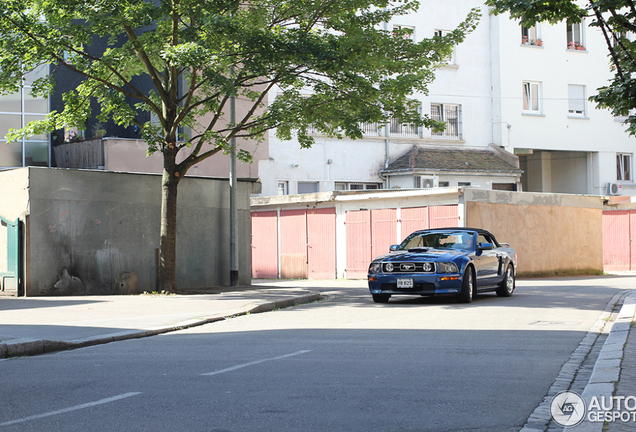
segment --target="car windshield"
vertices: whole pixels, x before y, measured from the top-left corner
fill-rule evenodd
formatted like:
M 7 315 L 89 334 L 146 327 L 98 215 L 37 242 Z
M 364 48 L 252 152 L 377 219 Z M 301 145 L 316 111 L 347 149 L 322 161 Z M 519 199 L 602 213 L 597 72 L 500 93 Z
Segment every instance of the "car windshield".
M 449 231 L 447 232 L 435 232 L 413 233 L 400 244 L 399 250 L 405 250 L 422 247 L 424 248 L 428 247 L 438 249 L 473 250 L 474 244 L 474 234 L 470 232 L 459 232 Z

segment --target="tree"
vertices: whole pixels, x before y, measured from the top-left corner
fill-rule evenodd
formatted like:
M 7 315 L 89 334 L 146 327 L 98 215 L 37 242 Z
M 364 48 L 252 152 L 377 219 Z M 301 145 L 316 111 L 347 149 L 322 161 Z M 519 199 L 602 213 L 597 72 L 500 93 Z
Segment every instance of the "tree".
M 159 288 L 172 292 L 177 291 L 175 274 L 177 186 L 190 167 L 219 152 L 229 153 L 231 138 L 262 140 L 266 132 L 275 128 L 280 139 L 291 139 L 294 134 L 302 147 L 310 147 L 314 139 L 306 133 L 309 126 L 330 137 L 362 138 L 360 122 L 386 122 L 390 117 L 425 127 L 440 127 L 437 122 L 417 114 L 417 105 L 408 96 L 416 91 L 424 92 L 434 77 L 434 71 L 477 24 L 480 12 L 474 9 L 450 34 L 412 42 L 408 30 L 383 30 L 382 24 L 418 8 L 416 0 L 255 0 L 243 3 L 231 0 L 0 0 L 0 91 L 7 94 L 20 88 L 23 73 L 47 62 L 69 68 L 84 78 L 77 88 L 64 94 L 65 109 L 7 135 L 12 139 L 71 126 L 82 127 L 91 115 L 90 100 L 98 101 L 100 122 L 110 119 L 123 126 L 138 125 L 148 146 L 148 153 L 161 152 L 163 158 Z M 227 114 L 232 96 L 250 105 L 245 114 L 231 123 Z M 34 82 L 33 93 L 42 96 L 50 94 L 55 85 L 50 76 Z M 99 52 L 90 49 L 97 37 L 108 40 L 108 48 Z M 135 83 L 142 76 L 152 82 L 151 92 L 143 92 Z M 139 110 L 151 113 L 159 122 L 141 122 L 137 119 Z M 248 162 L 251 154 L 239 149 L 238 158 Z M 179 125 L 193 131 L 187 136 L 178 134 Z M 274 89 L 277 95 L 273 102 L 266 99 Z M 176 158 L 181 151 L 186 157 Z
M 634 74 L 636 70 L 636 41 L 633 37 L 636 33 L 636 3 L 632 0 L 590 0 L 584 3 L 573 0 L 487 0 L 486 4 L 494 8 L 493 13 L 509 12 L 512 18 L 519 19 L 523 25 L 530 26 L 543 21 L 554 24 L 564 20 L 575 23 L 580 22 L 583 17 L 592 17 L 591 26 L 599 28 L 604 37 L 609 53 L 610 61 L 615 73 L 609 85 L 599 88 L 597 94 L 589 98 L 597 104 L 597 108 L 608 108 L 614 116 L 626 116 L 627 132 L 632 136 L 636 135 L 636 116 L 633 111 L 636 107 L 636 83 Z

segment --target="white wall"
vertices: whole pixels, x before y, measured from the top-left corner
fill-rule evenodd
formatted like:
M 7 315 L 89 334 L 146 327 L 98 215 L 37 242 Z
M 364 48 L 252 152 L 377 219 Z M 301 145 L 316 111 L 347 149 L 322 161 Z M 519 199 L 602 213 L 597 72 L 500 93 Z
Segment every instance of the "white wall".
M 530 158 L 526 169 L 541 168 L 541 172 L 532 171 L 527 189 L 546 192 L 605 194 L 607 183 L 616 181 L 616 152 L 633 153 L 635 140 L 624 132 L 626 128 L 606 110 L 598 110 L 592 102 L 586 101 L 586 115 L 582 118 L 572 118 L 568 112 L 568 84 L 585 85 L 588 97 L 612 78 L 604 39 L 597 29 L 585 25 L 584 31 L 585 51 L 567 50 L 566 23 L 538 25 L 543 46 L 522 46 L 519 22 L 510 20 L 508 15 L 491 16 L 479 0 L 458 0 L 450 8 L 445 0 L 423 1 L 419 12 L 395 20 L 387 25 L 390 29 L 395 24 L 415 26 L 415 40 L 432 36 L 435 30 L 452 30 L 464 19 L 472 7 L 482 7 L 482 17 L 477 29 L 455 50 L 456 65 L 439 68 L 428 95 L 413 95 L 422 102 L 423 112 L 428 115 L 431 103 L 462 104 L 462 140 L 452 141 L 433 139 L 427 130 L 420 139 L 390 138 L 389 157 L 391 161 L 404 154 L 414 145 L 442 148 L 485 148 L 491 143 L 502 146 L 511 153 L 525 149 L 543 153 L 540 159 Z M 376 173 L 385 165 L 386 155 L 384 137 L 367 137 L 359 141 L 329 139 L 317 136 L 313 149 L 301 150 L 297 141 L 281 142 L 271 132 L 269 159 L 259 162 L 259 173 L 263 186 L 262 195 L 277 194 L 277 180 L 289 181 L 289 193 L 296 193 L 297 181 L 318 181 L 321 191 L 332 190 L 335 182 L 383 182 Z M 541 115 L 529 115 L 523 112 L 523 81 L 541 82 Z M 555 151 L 572 152 L 563 165 L 558 163 L 562 156 L 548 154 Z M 394 179 L 391 184 L 408 188 L 412 179 Z M 636 184 L 624 182 L 624 191 L 636 191 Z M 456 181 L 478 181 L 463 179 Z
M 566 163 L 556 163 L 555 159 L 562 160 L 561 156 L 553 155 L 551 171 L 552 176 L 551 189 L 542 189 L 546 192 L 571 192 L 603 194 L 607 182 L 616 181 L 615 152 L 633 153 L 635 141 L 624 132 L 626 127 L 614 119 L 607 110 L 598 110 L 592 102 L 586 101 L 586 112 L 584 118 L 575 118 L 568 113 L 568 84 L 585 85 L 587 98 L 596 93 L 596 89 L 607 84 L 612 75 L 609 67 L 608 52 L 604 39 L 599 30 L 586 25 L 584 29 L 584 43 L 587 51 L 567 50 L 566 23 L 552 24 L 539 23 L 539 31 L 543 41 L 543 47 L 521 45 L 521 31 L 518 22 L 511 21 L 506 14 L 493 18 L 493 35 L 500 35 L 494 43 L 495 51 L 502 54 L 494 57 L 493 68 L 497 70 L 493 75 L 496 79 L 495 86 L 501 88 L 501 94 L 493 100 L 494 111 L 501 114 L 500 123 L 495 126 L 497 139 L 511 152 L 522 149 L 581 152 L 575 157 L 571 154 Z M 541 115 L 528 115 L 522 111 L 522 81 L 537 81 L 541 83 Z M 604 156 L 582 163 L 588 157 L 586 152 L 607 152 Z M 584 179 L 580 172 L 582 165 L 586 173 Z M 567 176 L 575 177 L 568 180 Z
M 485 13 L 478 27 L 456 50 L 456 65 L 444 67 L 437 71 L 436 79 L 429 87 L 429 95 L 417 94 L 413 96 L 422 102 L 423 114 L 430 114 L 430 103 L 449 103 L 462 105 L 462 120 L 463 140 L 448 140 L 432 139 L 429 131 L 425 130 L 421 138 L 413 139 L 390 137 L 389 156 L 391 162 L 410 150 L 413 145 L 421 145 L 439 148 L 487 148 L 492 139 L 490 96 L 489 15 Z M 331 139 L 315 135 L 316 142 L 311 149 L 301 149 L 297 141 L 281 142 L 272 131 L 270 138 L 269 160 L 260 161 L 258 171 L 263 185 L 262 196 L 277 195 L 278 181 L 288 181 L 290 195 L 297 192 L 297 181 L 316 181 L 320 183 L 320 191 L 333 190 L 335 182 L 370 182 L 383 183 L 377 172 L 385 166 L 386 157 L 385 140 L 383 136 L 366 137 L 359 141 Z M 387 26 L 391 29 L 394 24 L 415 26 L 414 36 L 416 41 L 433 36 L 436 30 L 453 30 L 479 2 L 472 0 L 455 1 L 451 9 L 444 0 L 422 2 L 419 12 L 406 16 L 397 18 Z M 412 177 L 407 181 L 412 188 L 413 181 Z

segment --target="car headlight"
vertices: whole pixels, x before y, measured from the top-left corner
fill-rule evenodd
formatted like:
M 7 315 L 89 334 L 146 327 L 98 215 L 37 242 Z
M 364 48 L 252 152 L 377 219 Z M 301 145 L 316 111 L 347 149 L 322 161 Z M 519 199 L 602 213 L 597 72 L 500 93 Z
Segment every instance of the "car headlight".
M 382 268 L 382 264 L 380 263 L 371 263 L 368 272 L 370 274 L 374 274 L 381 273 Z
M 438 270 L 439 273 L 458 273 L 458 269 L 456 265 L 453 263 L 440 262 L 436 263 Z

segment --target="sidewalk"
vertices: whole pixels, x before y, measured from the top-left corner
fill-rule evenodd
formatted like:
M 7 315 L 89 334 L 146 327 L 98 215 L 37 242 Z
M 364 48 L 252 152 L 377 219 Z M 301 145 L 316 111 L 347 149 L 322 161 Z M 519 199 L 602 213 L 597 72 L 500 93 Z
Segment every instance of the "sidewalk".
M 40 354 L 89 346 L 127 339 L 145 337 L 222 320 L 228 317 L 250 313 L 258 313 L 319 300 L 321 295 L 318 291 L 294 287 L 272 287 L 251 285 L 209 292 L 205 294 L 181 295 L 92 296 L 70 297 L 48 297 L 26 298 L 0 297 L 0 358 Z

